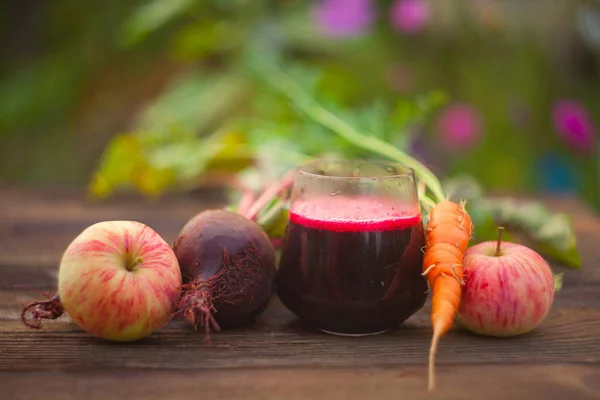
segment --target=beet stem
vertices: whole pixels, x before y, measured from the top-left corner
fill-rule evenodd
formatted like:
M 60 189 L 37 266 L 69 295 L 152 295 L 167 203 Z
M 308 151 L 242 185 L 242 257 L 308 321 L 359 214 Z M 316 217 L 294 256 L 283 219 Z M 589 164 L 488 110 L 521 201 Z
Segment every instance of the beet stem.
M 41 319 L 55 319 L 61 316 L 64 312 L 64 308 L 61 302 L 58 293 L 51 297 L 45 294 L 49 299 L 45 301 L 37 301 L 30 303 L 24 307 L 21 313 L 21 321 L 27 326 L 34 329 L 41 329 Z M 33 322 L 28 321 L 26 317 L 27 312 L 31 312 Z
M 237 211 L 239 214 L 244 215 L 252 205 L 256 199 L 256 198 L 253 192 L 249 191 L 245 192 L 243 192 L 242 196 L 239 202 L 238 201 Z
M 295 170 L 293 169 L 284 175 L 282 179 L 267 187 L 263 193 L 251 206 L 245 213 L 241 214 L 250 220 L 254 220 L 260 211 L 275 197 L 279 195 L 289 189 L 292 185 L 294 180 L 295 174 Z

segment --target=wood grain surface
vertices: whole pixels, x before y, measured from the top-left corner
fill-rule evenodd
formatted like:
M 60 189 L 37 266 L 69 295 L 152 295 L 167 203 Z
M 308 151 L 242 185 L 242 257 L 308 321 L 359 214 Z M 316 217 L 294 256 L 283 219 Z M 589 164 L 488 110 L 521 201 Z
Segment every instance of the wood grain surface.
M 361 368 L 279 368 L 227 369 L 135 372 L 130 370 L 62 373 L 6 373 L 1 376 L 3 391 L 9 399 L 32 400 L 83 400 L 130 399 L 159 400 L 212 399 L 287 400 L 408 399 L 412 400 L 431 399 L 459 400 L 472 399 L 501 400 L 541 399 L 548 400 L 583 399 L 600 399 L 600 370 L 587 365 L 554 364 L 550 365 L 509 365 L 472 365 L 440 366 L 439 371 L 439 384 L 443 389 L 433 394 L 428 393 L 422 388 L 427 384 L 423 368 L 408 366 Z
M 106 219 L 133 219 L 149 224 L 171 243 L 186 220 L 204 208 L 219 206 L 222 199 L 215 197 L 168 198 L 151 204 L 129 199 L 93 204 L 77 193 L 51 193 L 4 189 L 0 199 L 0 399 L 182 399 L 191 397 L 257 399 L 371 399 L 420 398 L 551 399 L 600 399 L 600 220 L 589 208 L 572 198 L 545 198 L 545 203 L 554 210 L 567 212 L 572 215 L 584 264 L 581 271 L 573 271 L 554 265 L 555 271 L 565 271 L 563 290 L 557 294 L 551 313 L 539 328 L 529 334 L 509 339 L 494 339 L 476 336 L 455 328 L 441 340 L 438 358 L 438 392 L 433 395 L 426 393 L 426 365 L 430 334 L 428 317 L 429 303 L 400 327 L 383 335 L 361 338 L 337 337 L 321 333 L 303 325 L 274 297 L 265 313 L 254 326 L 213 335 L 213 346 L 203 344 L 203 336 L 179 321 L 174 321 L 165 329 L 140 342 L 128 344 L 113 343 L 92 337 L 73 324 L 66 315 L 54 321 L 44 321 L 42 330 L 30 330 L 17 321 L 22 304 L 41 298 L 37 292 L 14 286 L 27 285 L 42 290 L 52 290 L 56 284 L 56 266 L 65 247 L 86 225 Z

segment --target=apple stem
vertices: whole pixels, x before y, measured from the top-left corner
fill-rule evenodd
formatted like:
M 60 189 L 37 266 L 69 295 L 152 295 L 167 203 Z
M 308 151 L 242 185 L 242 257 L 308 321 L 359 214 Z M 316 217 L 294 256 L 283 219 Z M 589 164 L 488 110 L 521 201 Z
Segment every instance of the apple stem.
M 497 245 L 496 249 L 495 256 L 496 257 L 500 256 L 502 239 L 504 230 L 504 227 L 499 227 L 498 230 L 499 230 L 498 235 Z
M 142 257 L 138 257 L 134 259 L 133 259 L 126 268 L 128 271 L 132 271 L 135 267 L 143 262 L 143 258 Z

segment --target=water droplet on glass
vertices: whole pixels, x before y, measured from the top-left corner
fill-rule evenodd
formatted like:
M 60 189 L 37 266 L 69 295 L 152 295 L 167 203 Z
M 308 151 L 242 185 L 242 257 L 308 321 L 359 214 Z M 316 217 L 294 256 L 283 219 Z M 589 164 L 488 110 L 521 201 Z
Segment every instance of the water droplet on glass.
M 384 281 L 381 281 L 381 285 L 383 288 L 384 284 Z
M 343 193 L 342 192 L 341 190 L 337 190 L 335 191 L 331 193 L 330 192 L 330 196 L 337 196 Z

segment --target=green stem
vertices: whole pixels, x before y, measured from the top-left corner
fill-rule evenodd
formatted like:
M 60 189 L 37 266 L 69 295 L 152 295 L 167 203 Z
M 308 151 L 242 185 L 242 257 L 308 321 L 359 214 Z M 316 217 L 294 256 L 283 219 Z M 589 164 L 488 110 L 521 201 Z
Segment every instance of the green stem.
M 441 184 L 435 174 L 417 160 L 390 143 L 381 140 L 373 136 L 363 134 L 322 106 L 315 100 L 296 82 L 281 70 L 271 67 L 269 71 L 261 75 L 274 87 L 284 94 L 310 117 L 338 134 L 353 144 L 401 163 L 413 169 L 418 177 L 423 180 L 438 201 L 443 201 L 445 198 Z
M 420 202 L 424 204 L 426 208 L 430 210 L 435 207 L 436 204 L 434 200 L 429 197 L 425 195 L 420 195 L 419 198 Z
M 281 213 L 285 206 L 285 201 L 278 201 L 259 218 L 257 218 L 256 222 L 263 227 L 272 223 L 277 216 Z

